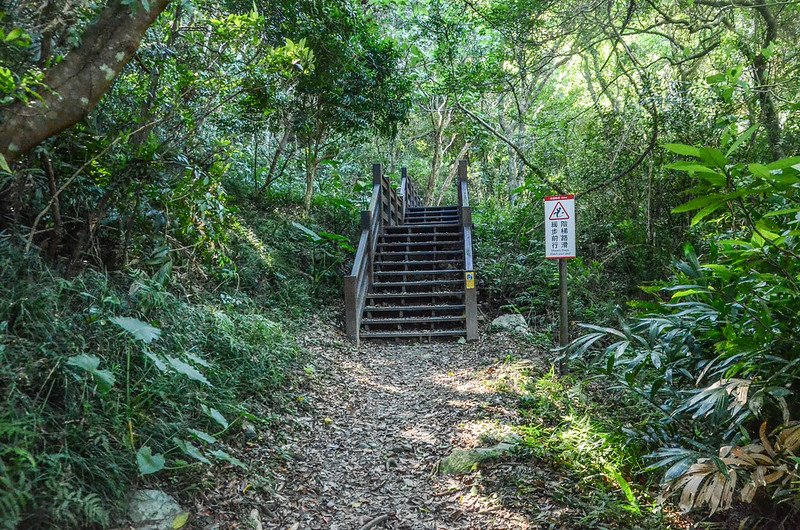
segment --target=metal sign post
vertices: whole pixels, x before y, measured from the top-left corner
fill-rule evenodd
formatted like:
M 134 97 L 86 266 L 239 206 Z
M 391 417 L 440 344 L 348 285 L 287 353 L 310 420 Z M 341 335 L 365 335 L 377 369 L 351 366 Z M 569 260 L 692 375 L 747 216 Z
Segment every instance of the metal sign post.
M 567 273 L 567 260 L 576 257 L 576 250 L 575 237 L 576 233 L 575 214 L 575 200 L 574 195 L 562 195 L 558 196 L 545 197 L 544 202 L 546 259 L 555 259 L 559 260 L 560 297 L 560 312 L 559 343 L 562 348 L 569 343 L 568 306 Z

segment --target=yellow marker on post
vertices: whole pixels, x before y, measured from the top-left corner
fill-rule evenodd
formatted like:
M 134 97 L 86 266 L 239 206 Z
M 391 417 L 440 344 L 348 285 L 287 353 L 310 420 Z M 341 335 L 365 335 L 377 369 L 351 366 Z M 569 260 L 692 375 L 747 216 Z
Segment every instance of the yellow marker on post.
M 465 273 L 465 283 L 466 289 L 474 289 L 475 287 L 475 275 L 473 271 L 469 271 Z

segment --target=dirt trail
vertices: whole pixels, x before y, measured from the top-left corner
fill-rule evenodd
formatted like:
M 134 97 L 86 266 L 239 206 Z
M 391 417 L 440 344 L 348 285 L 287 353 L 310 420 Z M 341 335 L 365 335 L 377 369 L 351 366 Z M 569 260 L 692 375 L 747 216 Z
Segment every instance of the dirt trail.
M 487 490 L 474 473 L 458 476 L 437 476 L 436 463 L 454 449 L 486 445 L 488 436 L 502 437 L 503 425 L 514 423 L 516 398 L 513 393 L 497 391 L 514 384 L 526 362 L 504 363 L 510 344 L 494 335 L 490 343 L 403 345 L 366 343 L 357 348 L 332 329 L 305 339 L 317 374 L 309 400 L 310 416 L 299 418 L 303 426 L 285 447 L 293 455 L 276 489 L 274 501 L 263 507 L 261 516 L 264 528 L 300 530 L 380 528 L 385 529 L 520 529 L 534 527 L 524 514 L 502 501 L 502 495 Z

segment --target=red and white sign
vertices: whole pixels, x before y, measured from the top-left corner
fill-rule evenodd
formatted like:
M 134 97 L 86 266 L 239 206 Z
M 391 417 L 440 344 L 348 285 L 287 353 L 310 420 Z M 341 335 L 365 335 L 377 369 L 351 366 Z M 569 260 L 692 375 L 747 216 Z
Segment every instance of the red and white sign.
M 576 257 L 576 251 L 575 236 L 576 232 L 575 217 L 575 200 L 574 195 L 563 195 L 557 196 L 545 197 L 544 202 L 545 228 L 545 239 L 546 259 L 567 259 Z

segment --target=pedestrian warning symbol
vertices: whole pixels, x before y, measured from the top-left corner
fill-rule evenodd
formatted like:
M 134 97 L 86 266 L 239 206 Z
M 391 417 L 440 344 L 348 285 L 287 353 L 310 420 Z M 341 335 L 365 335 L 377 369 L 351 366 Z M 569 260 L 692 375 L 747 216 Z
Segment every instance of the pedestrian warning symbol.
M 545 197 L 544 202 L 545 234 L 545 256 L 550 259 L 565 259 L 574 258 L 576 254 L 575 243 L 575 204 L 574 195 L 560 195 L 562 196 Z
M 571 218 L 567 210 L 561 202 L 562 201 L 558 201 L 553 208 L 549 216 L 549 220 L 566 220 Z

